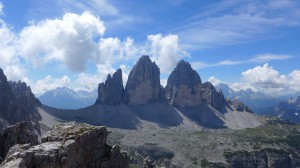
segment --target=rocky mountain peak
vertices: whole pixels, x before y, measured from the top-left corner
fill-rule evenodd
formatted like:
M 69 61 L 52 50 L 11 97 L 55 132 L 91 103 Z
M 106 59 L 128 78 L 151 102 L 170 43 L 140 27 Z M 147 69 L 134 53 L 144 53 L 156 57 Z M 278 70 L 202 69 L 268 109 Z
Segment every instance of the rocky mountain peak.
M 108 75 L 106 80 L 105 83 L 100 83 L 98 87 L 98 97 L 96 103 L 97 104 L 101 104 L 116 105 L 122 103 L 123 98 L 123 94 L 124 90 L 122 76 L 122 71 L 123 70 L 119 69 L 113 74 L 112 78 L 110 74 Z
M 142 56 L 137 62 L 136 64 L 130 72 L 127 83 L 125 88 L 125 92 L 124 99 L 127 104 L 132 105 L 147 104 L 145 103 L 160 101 L 162 98 L 162 91 L 160 83 L 160 71 L 158 67 L 154 61 L 153 63 L 149 57 L 150 56 Z
M 247 112 L 251 112 L 252 114 L 252 110 L 246 105 L 242 103 L 237 100 L 233 99 L 234 100 L 228 99 L 226 100 L 228 104 L 236 110 L 241 112 L 245 111 Z
M 35 97 L 31 91 L 30 87 L 26 85 L 26 83 L 20 81 L 18 82 L 8 82 L 6 77 L 0 68 L 0 130 L 8 126 L 16 123 L 22 121 L 31 121 L 30 123 L 34 125 L 35 129 L 39 131 L 39 124 L 38 122 L 41 118 L 36 108 L 41 104 Z
M 181 107 L 190 106 L 197 106 L 201 104 L 201 86 L 202 84 L 201 79 L 198 73 L 193 69 L 189 63 L 183 60 L 177 64 L 177 65 L 175 69 L 173 70 L 168 79 L 167 84 L 165 88 L 166 92 L 166 97 L 170 104 L 176 105 Z
M 204 82 L 206 83 L 203 83 L 201 91 L 202 95 L 202 97 L 203 101 L 207 103 L 211 106 L 218 110 L 220 110 L 227 105 L 227 103 L 223 94 L 222 91 L 217 92 L 214 86 L 209 82 Z

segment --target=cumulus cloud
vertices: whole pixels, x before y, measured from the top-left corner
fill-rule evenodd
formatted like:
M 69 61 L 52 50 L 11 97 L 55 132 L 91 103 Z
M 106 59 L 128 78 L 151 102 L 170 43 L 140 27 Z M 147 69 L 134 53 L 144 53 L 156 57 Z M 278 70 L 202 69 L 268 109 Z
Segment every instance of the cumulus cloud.
M 91 91 L 98 88 L 98 84 L 105 81 L 108 74 L 113 74 L 115 71 L 115 69 L 110 66 L 99 64 L 97 66 L 97 72 L 96 72 L 93 74 L 86 73 L 84 72 L 79 74 L 78 76 L 74 81 L 75 85 L 76 83 L 75 89 L 78 90 L 86 90 Z
M 69 86 L 71 84 L 71 80 L 68 76 L 64 76 L 60 78 L 54 78 L 50 75 L 49 75 L 43 79 L 37 81 L 35 84 L 32 88 L 33 93 L 38 96 L 47 91 L 55 89 L 58 87 Z
M 171 34 L 164 36 L 161 35 L 163 34 L 157 34 L 155 35 L 148 35 L 148 39 L 151 43 L 151 50 L 150 50 L 152 57 L 153 55 L 152 59 L 156 61 L 157 65 L 159 66 L 162 73 L 168 73 L 175 67 L 178 62 L 179 61 L 185 57 L 189 56 L 189 55 L 186 51 L 182 50 L 179 46 L 179 37 L 176 35 Z
M 218 86 L 221 82 L 220 80 L 213 76 L 211 77 L 209 77 L 208 82 L 212 83 L 214 86 Z
M 68 68 L 73 71 L 84 71 L 86 62 L 92 57 L 96 57 L 98 53 L 98 46 L 96 38 L 103 35 L 105 30 L 103 22 L 97 17 L 85 11 L 83 14 L 79 15 L 72 13 L 67 13 L 60 19 L 55 19 L 51 20 L 49 19 L 38 22 L 24 28 L 21 32 L 18 42 L 20 55 L 25 58 L 26 61 L 36 67 L 38 67 L 51 61 L 63 61 Z
M 299 70 L 295 70 L 290 73 L 286 75 L 281 74 L 271 66 L 267 63 L 262 66 L 257 66 L 251 69 L 242 72 L 242 78 L 241 82 L 234 83 L 230 86 L 236 90 L 245 89 L 249 88 L 254 90 L 255 91 L 259 91 L 269 95 L 285 95 L 294 93 L 300 91 L 300 85 L 299 87 L 300 77 L 300 72 Z

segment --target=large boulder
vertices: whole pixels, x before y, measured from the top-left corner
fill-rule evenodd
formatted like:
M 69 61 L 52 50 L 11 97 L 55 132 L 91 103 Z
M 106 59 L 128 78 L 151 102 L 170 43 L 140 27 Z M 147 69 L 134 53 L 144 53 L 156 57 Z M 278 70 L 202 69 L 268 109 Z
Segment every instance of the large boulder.
M 131 71 L 129 75 L 127 83 L 125 88 L 124 99 L 125 103 L 131 105 L 135 105 L 146 104 L 152 102 L 157 102 L 163 100 L 163 91 L 160 84 L 160 71 L 158 67 L 155 63 L 156 62 L 152 62 L 149 56 L 142 56 L 138 61 Z
M 121 151 L 118 146 L 110 146 L 106 144 L 107 137 L 110 132 L 104 127 L 96 127 L 85 124 L 67 123 L 55 127 L 44 136 L 41 144 L 34 146 L 28 144 L 16 145 L 10 149 L 4 162 L 0 166 L 0 167 L 13 168 L 32 168 L 37 167 L 60 168 L 79 168 L 83 167 L 90 168 L 129 168 L 129 158 L 127 153 Z
M 96 103 L 97 104 L 101 104 L 116 105 L 122 103 L 124 90 L 122 76 L 122 71 L 123 70 L 119 69 L 113 74 L 112 78 L 111 75 L 108 75 L 106 80 L 105 83 L 100 83 L 98 87 L 98 97 Z
M 165 86 L 166 97 L 170 104 L 181 107 L 191 107 L 200 105 L 202 101 L 201 100 L 201 87 L 202 83 L 200 77 L 196 71 L 192 69 L 191 65 L 189 63 L 182 60 L 177 65 L 175 69 L 173 70 L 168 79 L 166 87 Z
M 217 92 L 214 86 L 209 82 L 204 82 L 206 83 L 203 83 L 201 91 L 202 94 L 202 98 L 204 102 L 205 102 L 216 109 L 220 111 L 223 108 L 227 105 L 226 99 L 225 98 L 222 92 L 222 91 Z

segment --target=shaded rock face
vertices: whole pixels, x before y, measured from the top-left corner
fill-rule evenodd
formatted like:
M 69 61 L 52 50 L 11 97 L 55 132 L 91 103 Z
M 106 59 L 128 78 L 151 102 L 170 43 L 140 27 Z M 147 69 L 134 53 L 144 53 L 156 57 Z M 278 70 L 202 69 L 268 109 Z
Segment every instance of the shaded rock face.
M 35 126 L 36 130 L 39 130 L 39 124 L 38 122 L 41 118 L 36 108 L 41 104 L 35 97 L 31 91 L 30 87 L 25 84 L 27 83 L 21 82 L 8 82 L 6 77 L 3 73 L 2 69 L 0 69 L 0 130 L 8 126 L 8 125 L 12 125 L 22 121 L 30 121 Z
M 200 77 L 196 71 L 192 69 L 191 65 L 189 63 L 182 60 L 178 63 L 176 67 L 172 72 L 169 77 L 165 89 L 166 94 L 166 98 L 170 104 L 181 107 L 191 107 L 200 105 L 202 101 L 201 100 L 201 87 L 202 83 Z
M 109 133 L 105 127 L 95 127 L 85 124 L 67 123 L 62 125 L 55 127 L 42 138 L 42 143 L 38 145 L 34 146 L 28 144 L 20 145 L 16 145 L 9 150 L 5 160 L 1 165 L 2 167 L 13 168 L 24 168 L 22 167 L 31 168 L 38 167 L 61 168 L 79 168 L 83 167 L 90 168 L 129 168 L 129 157 L 125 152 L 121 152 L 120 148 L 117 146 L 112 147 L 106 144 L 107 137 Z
M 7 153 L 11 147 L 17 144 L 28 144 L 34 145 L 38 144 L 38 136 L 33 132 L 33 128 L 31 126 L 28 122 L 22 122 L 4 129 L 1 133 L 0 131 L 0 163 L 2 162 L 1 158 L 4 159 Z
M 96 103 L 97 104 L 102 104 L 115 105 L 119 104 L 123 102 L 123 96 L 124 90 L 122 76 L 122 71 L 123 70 L 119 69 L 112 75 L 114 76 L 108 75 L 108 76 L 105 82 L 106 83 L 100 83 L 98 87 L 98 97 Z
M 237 100 L 226 99 L 227 103 L 236 110 L 242 112 L 244 111 L 253 113 L 251 109 L 249 107 L 242 103 Z
M 39 115 L 37 107 L 41 105 L 38 99 L 36 99 L 29 86 L 24 82 L 18 81 L 20 82 L 11 82 L 10 80 L 9 84 L 11 88 L 13 94 L 15 98 L 16 108 L 17 106 L 16 110 L 10 120 L 14 124 L 21 121 L 31 121 L 35 123 L 36 124 L 38 124 L 38 120 L 41 120 L 41 116 Z
M 220 111 L 223 108 L 227 105 L 227 103 L 222 92 L 217 92 L 214 86 L 209 82 L 204 82 L 206 83 L 203 83 L 201 91 L 202 95 L 202 97 L 203 101 L 207 103 L 211 106 Z
M 262 149 L 264 150 L 252 152 L 242 151 L 237 152 L 236 154 L 230 155 L 227 154 L 226 160 L 228 164 L 228 167 L 237 168 L 243 167 L 246 168 L 266 168 L 264 167 L 271 168 L 293 168 L 298 167 L 300 166 L 300 162 L 299 158 L 295 158 L 290 154 L 286 152 L 278 150 L 272 149 Z
M 14 105 L 15 105 L 13 93 L 12 92 L 6 77 L 4 74 L 2 69 L 0 67 L 0 130 L 2 130 L 2 128 L 7 127 L 9 124 L 7 120 L 7 119 L 11 117 L 11 111 L 14 111 L 15 109 Z
M 131 105 L 137 105 L 160 101 L 163 100 L 163 92 L 161 88 L 160 81 L 160 72 L 158 67 L 155 63 L 150 60 L 149 56 L 142 56 L 138 61 L 131 71 L 129 75 L 127 83 L 125 88 L 124 99 L 125 103 Z

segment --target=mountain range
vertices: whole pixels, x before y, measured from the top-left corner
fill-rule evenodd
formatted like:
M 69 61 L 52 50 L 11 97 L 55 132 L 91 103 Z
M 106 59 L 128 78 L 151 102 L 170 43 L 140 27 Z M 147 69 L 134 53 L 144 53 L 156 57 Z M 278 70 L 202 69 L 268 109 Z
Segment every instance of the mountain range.
M 41 103 L 52 107 L 64 109 L 77 109 L 93 105 L 95 102 L 97 98 L 97 90 L 91 91 L 92 92 L 82 90 L 76 91 L 67 87 L 58 87 L 58 88 L 46 92 L 42 95 L 37 98 L 41 101 Z
M 299 98 L 298 94 L 275 97 L 268 96 L 260 92 L 255 92 L 251 89 L 235 91 L 228 86 L 229 85 L 222 83 L 216 84 L 216 89 L 222 92 L 226 98 L 235 99 L 245 104 L 251 108 L 256 114 L 262 115 L 266 115 L 275 116 L 286 120 L 290 122 L 296 123 L 300 123 L 300 119 L 298 113 L 300 104 L 298 100 Z
M 291 165 L 300 165 L 298 145 L 299 132 L 300 128 L 286 123 L 277 118 L 271 118 L 259 116 L 252 111 L 250 107 L 235 99 L 226 98 L 232 91 L 220 91 L 209 82 L 202 82 L 200 76 L 191 66 L 188 62 L 184 61 L 179 62 L 168 78 L 166 88 L 160 84 L 160 71 L 157 65 L 147 56 L 142 56 L 133 67 L 129 74 L 127 84 L 123 87 L 122 70 L 118 69 L 113 75 L 108 75 L 106 81 L 98 85 L 98 96 L 92 105 L 78 109 L 66 109 L 51 107 L 40 102 L 32 93 L 30 87 L 23 82 L 9 82 L 1 69 L 0 74 L 0 128 L 6 136 L 7 128 L 14 130 L 15 126 L 9 126 L 26 120 L 42 141 L 42 144 L 35 146 L 14 146 L 9 152 L 6 145 L 4 153 L 0 145 L 0 160 L 7 154 L 8 158 L 3 163 L 10 163 L 13 152 L 28 154 L 36 153 L 44 157 L 46 153 L 58 151 L 63 154 L 69 153 L 69 158 L 82 155 L 83 153 L 73 151 L 72 145 L 79 145 L 80 149 L 84 151 L 84 146 L 89 146 L 87 151 L 93 151 L 92 146 L 81 143 L 94 142 L 97 133 L 102 137 L 97 128 L 92 127 L 81 124 L 70 124 L 60 125 L 63 123 L 73 121 L 95 125 L 107 126 L 113 133 L 107 138 L 107 133 L 100 141 L 104 144 L 107 139 L 109 144 L 116 144 L 120 145 L 129 152 L 131 163 L 140 167 L 143 159 L 149 156 L 147 162 L 163 167 L 199 167 L 201 161 L 201 167 L 210 166 L 240 167 L 240 165 L 254 165 L 259 162 L 267 167 L 279 167 L 274 165 L 278 164 L 284 167 Z M 58 88 L 50 94 L 53 98 L 63 96 L 65 92 L 72 97 L 76 97 L 77 93 L 67 88 Z M 291 99 L 287 104 L 283 104 L 278 111 L 282 115 L 286 105 L 293 105 L 294 109 L 299 109 L 299 99 Z M 120 148 L 103 146 L 104 151 L 116 153 L 120 156 Z M 11 147 L 15 142 L 5 138 L 1 141 L 9 142 Z M 246 97 L 252 91 L 248 90 L 240 93 Z M 57 165 L 68 162 L 65 157 L 64 162 L 58 160 Z M 31 163 L 33 159 L 21 158 L 26 161 Z M 47 134 L 48 138 L 40 138 Z M 69 136 L 68 131 L 72 132 Z

